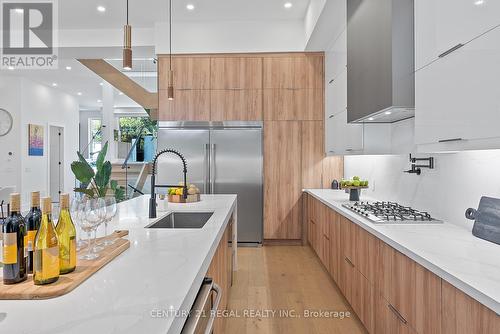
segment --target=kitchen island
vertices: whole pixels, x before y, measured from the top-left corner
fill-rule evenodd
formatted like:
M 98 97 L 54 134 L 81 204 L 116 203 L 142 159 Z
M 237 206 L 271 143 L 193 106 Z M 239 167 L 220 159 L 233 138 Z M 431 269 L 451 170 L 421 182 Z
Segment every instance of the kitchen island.
M 119 204 L 117 215 L 107 228 L 111 230 L 129 230 L 130 248 L 92 276 L 71 292 L 61 297 L 45 300 L 0 300 L 0 333 L 86 333 L 149 333 L 180 333 L 185 320 L 181 313 L 190 310 L 221 239 L 228 224 L 233 216 L 233 232 L 231 238 L 236 246 L 236 195 L 202 195 L 201 202 L 184 204 L 169 204 L 163 211 L 159 206 L 157 219 L 148 219 L 148 205 L 149 197 L 145 195 Z M 215 212 L 202 229 L 150 229 L 144 228 L 172 211 L 205 212 Z M 236 268 L 236 247 L 233 247 L 233 268 Z

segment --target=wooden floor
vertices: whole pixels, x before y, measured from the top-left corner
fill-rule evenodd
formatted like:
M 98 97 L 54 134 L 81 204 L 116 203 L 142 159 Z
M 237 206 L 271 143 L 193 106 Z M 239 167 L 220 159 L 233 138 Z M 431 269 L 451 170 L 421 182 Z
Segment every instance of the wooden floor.
M 265 246 L 261 248 L 238 248 L 238 270 L 235 274 L 234 280 L 229 299 L 228 307 L 233 316 L 226 319 L 225 333 L 250 334 L 254 333 L 313 334 L 323 333 L 328 334 L 345 334 L 366 333 L 359 320 L 354 315 L 342 318 L 324 318 L 304 317 L 304 310 L 316 310 L 346 312 L 352 312 L 339 290 L 310 248 L 301 246 Z M 277 313 L 272 317 L 269 311 L 266 317 L 266 310 L 294 310 L 296 315 L 301 317 L 286 317 L 286 312 L 282 313 L 282 317 Z M 254 310 L 263 310 L 262 314 L 249 314 Z

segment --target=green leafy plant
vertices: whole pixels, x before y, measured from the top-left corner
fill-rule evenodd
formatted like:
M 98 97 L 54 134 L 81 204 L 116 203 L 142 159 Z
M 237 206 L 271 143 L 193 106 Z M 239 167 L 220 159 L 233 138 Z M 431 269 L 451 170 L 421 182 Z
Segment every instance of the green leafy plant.
M 81 183 L 80 187 L 74 189 L 75 192 L 83 193 L 90 198 L 101 198 L 105 197 L 110 189 L 112 190 L 117 201 L 118 202 L 125 200 L 125 190 L 123 187 L 119 186 L 116 180 L 110 180 L 112 168 L 111 163 L 105 160 L 108 148 L 108 143 L 107 141 L 99 153 L 96 162 L 96 172 L 79 151 L 77 153 L 79 160 L 75 161 L 71 164 L 71 169 L 77 180 Z

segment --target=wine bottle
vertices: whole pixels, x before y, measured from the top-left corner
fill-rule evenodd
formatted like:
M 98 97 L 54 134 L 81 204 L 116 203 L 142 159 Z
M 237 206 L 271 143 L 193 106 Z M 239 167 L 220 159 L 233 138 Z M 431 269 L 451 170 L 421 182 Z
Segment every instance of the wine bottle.
M 62 194 L 60 197 L 60 213 L 58 222 L 56 227 L 56 231 L 59 243 L 59 256 L 60 274 L 66 274 L 75 270 L 76 266 L 76 229 L 71 218 L 69 210 L 69 194 Z
M 42 199 L 42 218 L 40 226 L 35 237 L 34 250 L 34 264 L 33 277 L 35 285 L 39 285 L 48 284 L 57 281 L 59 277 L 59 245 L 54 225 L 52 221 L 52 205 L 50 197 L 46 197 Z
M 15 284 L 23 281 L 27 279 L 26 260 L 25 255 L 28 255 L 25 251 L 26 231 L 25 221 L 20 212 L 21 211 L 20 194 L 16 193 L 10 194 L 10 215 L 5 221 L 2 228 L 3 240 L 3 280 L 4 284 Z
M 31 208 L 29 212 L 25 218 L 27 233 L 27 253 L 28 251 L 27 260 L 27 270 L 28 274 L 33 274 L 33 259 L 34 243 L 35 237 L 40 225 L 42 213 L 40 207 L 40 192 L 36 191 L 31 193 Z

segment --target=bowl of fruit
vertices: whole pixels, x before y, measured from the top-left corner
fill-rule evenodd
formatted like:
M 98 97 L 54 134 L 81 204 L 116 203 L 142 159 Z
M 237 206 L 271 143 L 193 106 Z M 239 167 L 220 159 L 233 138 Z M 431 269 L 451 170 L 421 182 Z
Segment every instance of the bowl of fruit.
M 184 198 L 184 183 L 180 182 L 178 187 L 172 187 L 168 188 L 168 202 L 177 203 L 185 203 L 200 202 L 200 189 L 193 184 L 190 184 L 187 188 L 187 198 Z
M 361 200 L 359 198 L 361 189 L 367 189 L 369 184 L 370 183 L 366 180 L 361 180 L 359 176 L 355 176 L 351 179 L 344 180 L 346 179 L 341 180 L 340 185 L 340 189 L 344 189 L 349 190 L 350 196 L 350 201 L 357 201 Z

